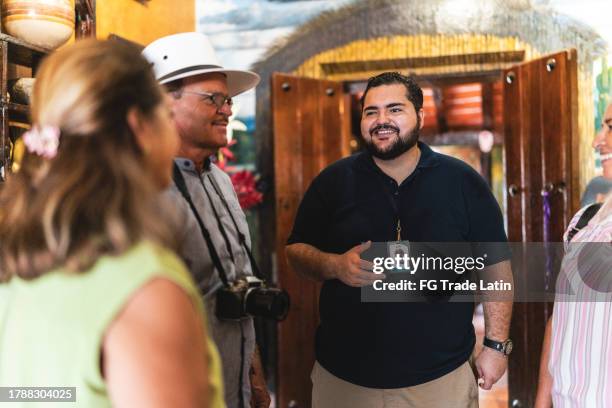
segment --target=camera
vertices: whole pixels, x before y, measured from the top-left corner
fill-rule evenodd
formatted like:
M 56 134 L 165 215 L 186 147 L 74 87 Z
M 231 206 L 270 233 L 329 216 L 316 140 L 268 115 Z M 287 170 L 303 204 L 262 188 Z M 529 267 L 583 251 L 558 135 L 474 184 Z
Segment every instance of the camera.
M 264 281 L 253 276 L 249 276 L 236 280 L 227 287 L 223 287 L 216 292 L 216 316 L 222 320 L 240 320 L 249 316 L 266 318 L 278 321 L 282 321 L 286 318 L 289 311 L 290 303 L 289 297 L 287 292 L 281 289 L 272 287 L 268 287 Z

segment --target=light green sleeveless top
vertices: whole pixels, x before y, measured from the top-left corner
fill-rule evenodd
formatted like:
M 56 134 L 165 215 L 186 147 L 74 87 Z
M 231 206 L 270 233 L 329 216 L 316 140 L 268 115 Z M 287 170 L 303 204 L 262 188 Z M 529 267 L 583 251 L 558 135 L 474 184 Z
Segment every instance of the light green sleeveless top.
M 0 386 L 47 386 L 76 387 L 76 403 L 61 403 L 62 407 L 83 407 L 94 408 L 111 406 L 105 383 L 100 372 L 100 352 L 104 334 L 111 323 L 137 290 L 155 277 L 167 278 L 182 287 L 205 318 L 201 299 L 186 268 L 174 254 L 150 243 L 141 243 L 118 257 L 107 256 L 100 258 L 88 272 L 76 274 L 59 270 L 51 272 L 31 281 L 14 278 L 8 283 L 0 284 Z M 212 408 L 224 407 L 219 356 L 212 340 L 208 339 L 209 370 L 211 403 Z M 20 405 L 12 404 L 8 406 L 34 406 L 33 402 Z M 42 406 L 52 406 L 48 402 Z

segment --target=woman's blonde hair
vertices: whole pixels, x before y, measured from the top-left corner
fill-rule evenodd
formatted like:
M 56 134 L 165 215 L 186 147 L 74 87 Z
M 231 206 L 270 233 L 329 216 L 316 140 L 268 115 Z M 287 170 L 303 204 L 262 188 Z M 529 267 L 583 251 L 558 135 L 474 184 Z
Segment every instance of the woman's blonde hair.
M 8 280 L 13 274 L 28 280 L 60 266 L 75 271 L 86 271 L 101 255 L 121 253 L 140 240 L 146 239 L 168 245 L 171 231 L 167 225 L 160 222 L 159 194 L 144 164 L 143 154 L 127 122 L 127 112 L 135 106 L 144 116 L 150 116 L 163 100 L 162 91 L 155 79 L 149 65 L 136 47 L 116 40 L 101 41 L 92 39 L 79 41 L 49 56 L 41 65 L 34 88 L 32 100 L 32 120 L 34 125 L 57 127 L 61 133 L 56 158 L 48 159 L 26 152 L 19 172 L 10 177 L 0 193 L 0 280 Z

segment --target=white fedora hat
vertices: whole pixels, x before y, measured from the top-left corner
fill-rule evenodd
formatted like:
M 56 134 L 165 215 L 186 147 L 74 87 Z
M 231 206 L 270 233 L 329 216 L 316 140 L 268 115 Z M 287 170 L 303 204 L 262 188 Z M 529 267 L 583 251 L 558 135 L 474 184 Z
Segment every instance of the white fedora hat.
M 201 33 L 187 32 L 166 36 L 154 41 L 143 50 L 143 56 L 151 63 L 156 77 L 160 84 L 164 84 L 179 79 L 202 74 L 220 72 L 226 75 L 229 95 L 234 96 L 255 87 L 259 83 L 260 77 L 255 72 L 247 71 L 226 69 L 221 66 L 207 36 Z

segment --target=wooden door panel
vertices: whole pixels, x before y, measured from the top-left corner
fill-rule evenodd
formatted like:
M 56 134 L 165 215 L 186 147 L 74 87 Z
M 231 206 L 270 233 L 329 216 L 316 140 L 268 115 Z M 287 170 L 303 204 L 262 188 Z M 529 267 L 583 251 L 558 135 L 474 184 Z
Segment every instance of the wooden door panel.
M 539 111 L 533 107 L 538 103 L 538 93 L 533 84 L 537 82 L 537 72 L 527 66 L 519 66 L 505 72 L 504 103 L 504 116 L 507 186 L 517 186 L 514 195 L 507 194 L 508 222 L 508 233 L 510 241 L 517 242 L 533 241 L 533 227 L 529 221 L 534 209 L 532 190 L 535 186 L 531 183 L 530 176 L 533 171 L 531 167 L 531 156 L 539 144 Z M 530 387 L 527 376 L 512 374 L 525 372 L 529 366 L 529 333 L 522 328 L 529 326 L 530 305 L 526 303 L 515 303 L 510 337 L 514 340 L 517 349 L 509 360 L 509 391 L 510 401 L 519 391 Z M 524 266 L 530 258 L 526 256 L 521 258 L 522 267 L 521 272 L 527 270 Z M 525 282 L 524 277 L 519 277 L 518 283 Z
M 529 112 L 526 108 L 521 93 L 521 88 L 529 88 L 529 77 L 523 73 L 523 67 L 516 67 L 503 73 L 503 91 L 504 107 L 503 111 L 504 139 L 504 157 L 507 192 L 506 197 L 508 239 L 512 242 L 521 242 L 527 240 L 527 232 L 525 220 L 526 212 L 526 196 L 525 191 L 527 187 L 526 172 L 526 148 L 523 136 L 526 132 L 526 126 L 529 122 Z M 512 374 L 516 372 L 521 372 L 528 365 L 527 354 L 523 352 L 529 334 L 519 329 L 527 326 L 526 318 L 527 314 L 526 304 L 515 303 L 514 308 L 510 336 L 516 344 L 515 351 L 509 360 L 509 396 L 511 397 L 516 394 L 516 389 L 521 389 L 525 386 L 520 377 L 515 378 Z M 523 288 L 515 288 L 519 291 Z
M 573 197 L 579 197 L 578 185 L 575 181 L 578 174 L 573 172 L 572 161 L 576 162 L 571 154 L 576 146 L 577 139 L 575 131 L 576 99 L 572 97 L 575 93 L 573 78 L 577 77 L 575 60 L 577 56 L 575 50 L 568 51 L 551 55 L 539 64 L 542 79 L 541 86 L 542 90 L 553 89 L 558 89 L 558 92 L 551 92 L 547 94 L 547 107 L 542 111 L 543 135 L 543 141 L 544 145 L 542 158 L 543 164 L 542 181 L 545 187 L 550 183 L 553 187 L 551 198 L 553 217 L 563 218 L 563 223 L 551 223 L 551 241 L 561 241 L 565 228 L 576 210 L 576 201 Z
M 558 97 L 544 92 L 542 85 L 543 73 L 541 69 L 542 61 L 538 60 L 522 66 L 521 70 L 529 79 L 523 83 L 522 92 L 524 98 L 523 105 L 529 116 L 526 119 L 526 131 L 523 135 L 523 147 L 525 151 L 526 163 L 526 170 L 524 178 L 526 184 L 525 193 L 526 206 L 523 221 L 525 225 L 527 242 L 541 242 L 544 236 L 543 231 L 544 219 L 542 190 L 543 186 L 543 180 L 542 176 L 544 147 L 544 129 L 546 125 L 543 121 L 543 112 L 553 103 L 558 103 Z M 519 333 L 523 336 L 521 345 L 523 364 L 520 369 L 529 375 L 509 375 L 513 378 L 509 380 L 510 389 L 509 396 L 513 395 L 515 390 L 520 390 L 518 400 L 529 406 L 533 406 L 534 376 L 537 380 L 537 369 L 534 375 L 533 369 L 538 367 L 540 353 L 546 317 L 546 307 L 541 303 L 518 303 L 516 312 L 522 314 L 521 326 L 516 322 L 513 334 Z M 543 285 L 546 262 L 539 256 L 533 256 L 531 250 L 527 246 L 524 273 L 531 273 L 535 271 L 543 271 L 540 280 Z M 533 278 L 523 277 L 524 281 Z
M 541 190 L 542 186 L 541 172 L 542 168 L 541 158 L 542 152 L 542 97 L 540 85 L 541 78 L 537 60 L 521 67 L 521 73 L 528 78 L 523 84 L 520 95 L 523 99 L 524 113 L 529 110 L 529 115 L 523 120 L 526 122 L 525 131 L 522 135 L 526 163 L 525 170 L 525 192 L 526 203 L 524 220 L 527 234 L 526 238 L 527 242 L 542 242 L 542 223 L 543 219 Z
M 299 393 L 300 389 L 293 389 L 298 385 L 281 380 L 289 373 L 303 372 L 306 367 L 300 359 L 288 358 L 280 358 L 280 356 L 287 356 L 299 349 L 307 353 L 311 349 L 308 337 L 313 328 L 306 323 L 312 320 L 311 311 L 303 311 L 303 304 L 309 304 L 314 284 L 307 282 L 300 282 L 293 279 L 287 279 L 286 261 L 284 246 L 290 230 L 287 226 L 292 225 L 297 207 L 303 193 L 302 160 L 295 160 L 302 157 L 304 149 L 301 133 L 300 119 L 299 80 L 291 77 L 273 77 L 272 102 L 274 133 L 274 155 L 275 167 L 284 169 L 275 173 L 276 217 L 277 224 L 276 249 L 280 286 L 289 292 L 291 297 L 291 312 L 286 321 L 280 324 L 278 332 L 278 375 L 286 389 L 291 395 Z M 295 315 L 300 316 L 309 315 L 308 321 L 301 324 L 295 320 Z
M 542 121 L 541 178 L 542 188 L 549 191 L 542 191 L 550 196 L 551 217 L 560 217 L 565 221 L 566 206 L 563 194 L 559 189 L 562 182 L 565 186 L 566 181 L 564 177 L 567 173 L 567 155 L 560 153 L 566 150 L 568 142 L 566 138 L 558 137 L 558 135 L 567 133 L 567 125 L 570 121 L 566 114 L 567 110 L 567 97 L 563 82 L 566 72 L 565 58 L 559 58 L 559 55 L 554 55 L 544 61 L 540 61 L 537 67 L 540 73 L 542 90 L 551 89 L 558 89 L 558 92 L 547 92 L 547 108 L 542 110 Z M 562 240 L 564 223 L 551 223 L 549 229 L 550 239 L 557 242 Z
M 316 81 L 308 79 L 298 79 L 298 93 L 299 131 L 294 136 L 302 138 L 303 150 L 301 159 L 303 172 L 302 175 L 302 193 L 306 190 L 312 179 L 318 172 L 318 162 L 320 154 L 320 149 L 319 145 L 321 137 L 321 125 L 319 121 L 319 104 L 318 97 L 319 93 Z M 297 156 L 295 160 L 301 160 Z
M 287 319 L 278 326 L 278 406 L 309 407 L 311 394 L 310 374 L 314 361 L 314 338 L 318 320 L 318 300 L 320 285 L 299 276 L 288 267 L 284 250 L 286 240 L 291 230 L 300 201 L 313 178 L 325 167 L 345 155 L 349 150 L 346 135 L 350 134 L 350 122 L 345 118 L 344 97 L 341 84 L 335 82 L 301 78 L 283 74 L 274 74 L 272 80 L 272 95 L 276 212 L 276 258 L 280 286 L 289 292 L 291 299 L 291 310 Z
M 320 149 L 319 171 L 332 162 L 347 155 L 347 140 L 345 140 L 346 126 L 344 118 L 349 116 L 344 114 L 344 96 L 342 84 L 328 81 L 319 81 L 319 95 L 322 95 L 320 102 L 320 120 L 323 134 L 327 137 L 321 138 Z M 348 128 L 350 131 L 350 123 Z
M 577 187 L 575 169 L 577 114 L 576 104 L 577 98 L 577 68 L 575 50 L 554 54 L 510 68 L 504 72 L 504 124 L 506 180 L 508 188 L 513 184 L 518 187 L 514 194 L 507 195 L 509 241 L 518 242 L 543 242 L 548 227 L 548 241 L 560 242 L 568 222 L 576 208 Z M 515 303 L 511 331 L 511 336 L 515 342 L 515 351 L 509 361 L 509 406 L 533 407 L 535 396 L 544 327 L 552 309 L 550 303 Z M 531 256 L 527 247 L 521 263 L 530 267 L 521 269 L 521 273 L 529 273 L 543 289 L 547 283 L 552 286 L 560 264 L 560 258 L 554 259 L 548 277 L 545 258 Z M 548 186 L 550 190 L 550 202 L 551 214 L 549 222 L 545 223 L 543 193 Z M 526 277 L 517 276 L 521 280 Z
M 507 195 L 506 203 L 508 224 L 507 228 L 508 238 L 511 242 L 522 242 L 525 238 L 525 232 L 523 228 L 522 217 L 524 210 L 524 196 L 523 191 L 525 184 L 523 177 L 525 173 L 525 161 L 523 155 L 524 149 L 521 136 L 521 128 L 523 115 L 520 94 L 523 78 L 516 69 L 506 71 L 503 77 L 505 105 L 503 111 L 504 117 L 503 121 L 504 127 L 504 155 Z

